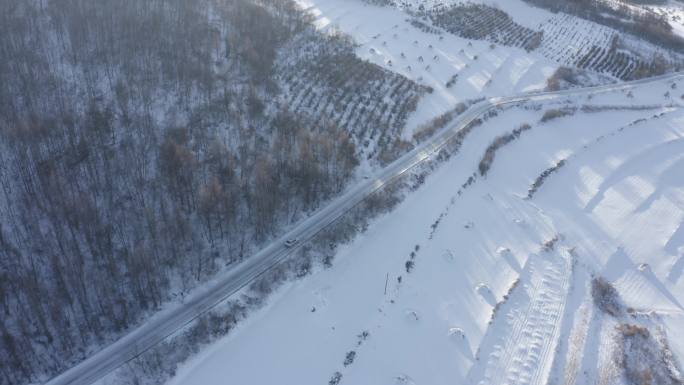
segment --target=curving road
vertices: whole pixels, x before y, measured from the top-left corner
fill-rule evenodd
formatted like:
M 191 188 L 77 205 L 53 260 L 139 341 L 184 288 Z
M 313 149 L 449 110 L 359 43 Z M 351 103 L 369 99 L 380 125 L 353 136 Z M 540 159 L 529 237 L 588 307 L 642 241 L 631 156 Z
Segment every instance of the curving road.
M 437 152 L 466 125 L 490 110 L 501 106 L 527 101 L 540 101 L 556 99 L 569 96 L 594 94 L 632 88 L 641 84 L 684 78 L 684 73 L 675 73 L 631 82 L 553 92 L 541 92 L 486 99 L 473 105 L 451 124 L 420 145 L 380 171 L 373 177 L 351 188 L 311 216 L 303 220 L 280 238 L 228 271 L 219 278 L 196 290 L 183 303 L 161 312 L 110 345 L 68 370 L 48 381 L 48 385 L 89 385 L 153 347 L 232 295 L 277 264 L 294 251 L 297 247 L 287 248 L 283 245 L 286 239 L 296 238 L 303 244 L 370 195 L 391 181 L 399 177 Z

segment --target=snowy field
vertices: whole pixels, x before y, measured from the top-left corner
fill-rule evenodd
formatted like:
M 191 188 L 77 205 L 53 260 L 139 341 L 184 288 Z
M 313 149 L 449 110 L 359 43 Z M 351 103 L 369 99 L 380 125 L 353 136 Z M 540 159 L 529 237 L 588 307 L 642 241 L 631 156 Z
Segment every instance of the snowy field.
M 485 0 L 475 2 L 422 0 L 396 1 L 396 6 L 376 6 L 357 0 L 297 0 L 298 4 L 313 16 L 318 27 L 331 32 L 338 30 L 352 37 L 358 45 L 357 52 L 358 56 L 433 89 L 433 93 L 425 96 L 420 102 L 416 113 L 412 114 L 404 131 L 404 137 L 408 139 L 418 126 L 453 107 L 458 102 L 486 96 L 497 96 L 543 89 L 547 80 L 559 66 L 579 67 L 595 75 L 593 83 L 608 82 L 618 78 L 626 78 L 659 55 L 673 65 L 684 59 L 681 55 L 673 55 L 653 45 L 621 33 L 613 29 L 573 16 L 561 13 L 555 14 L 529 5 L 520 0 L 508 0 L 504 2 Z M 429 10 L 464 4 L 483 4 L 505 12 L 512 20 L 515 27 L 543 33 L 540 46 L 529 51 L 522 48 L 501 44 L 485 39 L 467 39 L 446 31 L 427 20 L 414 17 L 411 13 L 419 9 Z M 482 21 L 486 25 L 499 22 L 500 15 Z M 516 30 L 502 30 L 499 34 L 516 33 Z M 415 24 L 416 20 L 430 29 L 422 28 Z
M 630 4 L 615 0 L 604 0 L 605 2 L 614 6 L 615 7 L 629 7 L 632 11 L 641 12 L 652 12 L 659 15 L 667 16 L 668 21 L 672 27 L 674 32 L 684 37 L 684 5 L 681 1 L 675 0 L 670 0 L 662 2 L 662 4 L 641 4 Z
M 408 15 L 400 9 L 368 5 L 359 0 L 298 0 L 299 4 L 316 18 L 315 24 L 322 29 L 337 29 L 351 36 L 359 45 L 357 52 L 358 56 L 434 89 L 433 93 L 422 98 L 416 112 L 411 116 L 405 132 L 405 137 L 410 137 L 414 129 L 421 124 L 450 109 L 459 102 L 484 96 L 495 96 L 542 89 L 546 86 L 546 80 L 559 65 L 537 54 L 529 54 L 523 49 L 498 46 L 492 48 L 490 42 L 464 39 L 449 33 L 437 34 L 426 32 L 411 24 Z M 446 84 L 455 77 L 455 81 L 451 87 Z
M 423 186 L 409 195 L 394 211 L 376 220 L 364 234 L 340 249 L 333 267 L 286 285 L 270 298 L 269 304 L 228 335 L 182 366 L 172 385 L 253 384 L 431 384 L 628 384 L 619 358 L 623 352 L 633 352 L 633 346 L 620 343 L 648 334 L 639 328 L 617 329 L 626 322 L 647 325 L 649 333 L 674 351 L 673 382 L 684 356 L 684 147 L 684 111 L 678 103 L 684 83 L 647 85 L 629 93 L 617 92 L 548 105 L 527 105 L 505 109 L 467 136 L 461 151 L 430 175 Z M 592 301 L 592 279 L 601 276 L 614 285 L 622 299 L 618 315 L 609 315 Z M 509 133 L 526 123 L 530 125 L 517 139 L 498 149 L 485 177 L 478 170 L 483 155 L 495 138 Z M 549 109 L 573 110 L 574 114 L 540 121 Z M 616 109 L 604 106 L 633 106 L 636 100 L 646 108 Z M 475 175 L 472 185 L 463 184 Z
M 684 37 L 684 4 L 679 1 L 671 0 L 662 5 L 649 5 L 645 6 L 645 8 L 658 14 L 665 15 L 668 17 L 668 20 L 674 31 L 679 35 Z

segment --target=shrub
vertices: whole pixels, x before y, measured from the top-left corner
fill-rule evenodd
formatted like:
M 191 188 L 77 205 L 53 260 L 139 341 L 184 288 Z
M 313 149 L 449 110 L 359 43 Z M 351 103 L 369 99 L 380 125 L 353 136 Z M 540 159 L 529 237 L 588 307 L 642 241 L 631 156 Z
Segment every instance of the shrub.
M 617 291 L 610 282 L 601 277 L 592 279 L 592 285 L 591 292 L 594 304 L 603 312 L 615 317 L 620 316 L 623 312 L 623 304 L 622 304 Z
M 550 109 L 545 112 L 540 121 L 543 123 L 559 118 L 566 116 L 573 115 L 577 109 L 571 108 L 563 108 L 561 109 Z
M 549 252 L 554 250 L 557 243 L 560 239 L 559 235 L 555 235 L 553 238 L 547 241 L 543 244 L 542 250 L 545 252 Z
M 543 41 L 543 37 L 544 35 L 543 31 L 538 31 L 531 37 L 525 45 L 524 49 L 525 48 L 527 52 L 530 52 L 540 47 Z
M 565 165 L 566 160 L 562 159 L 556 163 L 556 165 L 545 170 L 539 175 L 528 191 L 527 199 L 531 199 L 538 190 L 543 184 L 548 177 L 553 173 L 557 171 Z
M 363 2 L 373 5 L 378 6 L 384 7 L 385 6 L 392 6 L 393 4 L 392 0 L 363 0 Z
M 391 163 L 397 159 L 402 155 L 408 152 L 414 148 L 413 144 L 400 138 L 396 138 L 391 145 L 387 146 L 382 146 L 378 155 L 377 158 L 379 162 L 383 167 Z
M 522 133 L 532 128 L 529 124 L 525 123 L 518 128 L 512 131 L 511 133 L 497 137 L 489 146 L 486 150 L 479 164 L 478 168 L 481 175 L 484 176 L 487 174 L 493 163 L 496 151 L 507 144 L 519 138 Z
M 547 79 L 547 90 L 552 91 L 557 91 L 567 86 L 567 84 L 574 84 L 577 82 L 575 70 L 568 67 L 559 67 L 552 76 Z
M 345 359 L 343 364 L 344 364 L 345 367 L 351 365 L 354 361 L 356 354 L 356 352 L 354 351 L 349 351 L 346 355 Z
M 413 140 L 417 143 L 419 143 L 430 137 L 438 130 L 445 127 L 449 123 L 456 117 L 461 114 L 467 109 L 467 105 L 464 103 L 459 103 L 455 108 L 439 116 L 428 123 L 419 127 L 413 135 Z
M 340 382 L 342 378 L 342 374 L 339 372 L 335 372 L 329 381 L 329 385 L 338 385 Z
M 498 312 L 503 304 L 509 299 L 513 292 L 519 284 L 520 282 L 520 278 L 517 278 L 511 285 L 501 301 L 497 302 L 492 311 L 488 324 L 492 324 Z
M 682 380 L 671 352 L 665 340 L 660 341 L 644 326 L 632 324 L 621 324 L 618 328 L 622 356 L 619 362 L 629 383 L 635 385 L 682 385 Z

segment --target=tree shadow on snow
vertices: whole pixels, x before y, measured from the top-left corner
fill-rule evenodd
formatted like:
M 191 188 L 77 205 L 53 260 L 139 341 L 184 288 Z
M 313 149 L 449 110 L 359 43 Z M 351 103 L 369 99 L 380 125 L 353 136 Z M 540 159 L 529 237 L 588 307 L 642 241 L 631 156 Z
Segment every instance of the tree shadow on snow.
M 671 283 L 676 284 L 678 282 L 684 271 L 684 255 L 681 255 L 677 261 L 675 263 L 670 271 L 668 275 L 668 279 Z

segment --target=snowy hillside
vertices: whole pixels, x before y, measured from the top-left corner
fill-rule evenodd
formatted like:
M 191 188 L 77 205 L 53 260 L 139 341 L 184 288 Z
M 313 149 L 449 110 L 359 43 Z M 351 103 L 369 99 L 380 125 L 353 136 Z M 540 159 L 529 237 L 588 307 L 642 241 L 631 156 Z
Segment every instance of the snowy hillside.
M 50 0 L 30 1 L 0 0 L 0 329 L 0 384 L 106 385 L 215 384 L 519 384 L 684 385 L 684 141 L 684 9 L 681 1 L 593 0 Z
M 644 7 L 648 10 L 650 10 L 658 14 L 665 15 L 668 19 L 674 30 L 679 36 L 684 36 L 684 4 L 677 1 L 671 0 L 662 5 L 651 5 Z
M 649 2 L 639 2 L 629 3 L 612 0 L 603 0 L 607 3 L 610 4 L 614 7 L 628 7 L 630 10 L 644 14 L 650 13 L 665 16 L 668 21 L 673 28 L 673 31 L 680 36 L 684 36 L 684 4 L 680 1 L 675 0 L 655 1 L 649 4 Z
M 321 29 L 330 31 L 338 29 L 352 37 L 358 45 L 356 52 L 359 57 L 434 89 L 433 93 L 424 97 L 418 105 L 418 110 L 409 119 L 404 137 L 410 137 L 412 132 L 421 124 L 450 109 L 459 102 L 484 96 L 504 95 L 527 91 L 543 89 L 546 85 L 546 81 L 554 72 L 559 65 L 535 53 L 529 53 L 522 49 L 496 45 L 484 40 L 468 40 L 442 30 L 431 30 L 413 22 L 407 13 L 397 8 L 373 6 L 358 0 L 351 1 L 339 0 L 300 0 L 299 4 L 316 18 L 315 24 Z
M 628 384 L 647 377 L 660 384 L 681 384 L 684 355 L 684 230 L 684 114 L 678 97 L 683 81 L 647 85 L 628 92 L 613 92 L 546 104 L 530 103 L 504 109 L 466 136 L 461 151 L 433 173 L 424 184 L 391 213 L 374 222 L 361 237 L 341 249 L 333 266 L 281 288 L 269 301 L 269 305 L 181 368 L 172 385 L 206 385 L 226 383 L 257 384 Z
M 352 37 L 358 43 L 357 56 L 435 89 L 434 93 L 423 98 L 416 113 L 409 119 L 405 137 L 428 119 L 447 110 L 457 102 L 478 97 L 502 95 L 545 88 L 548 80 L 559 66 L 575 67 L 591 76 L 579 82 L 589 84 L 643 76 L 651 71 L 664 71 L 681 67 L 684 57 L 611 28 L 568 14 L 551 12 L 530 6 L 521 0 L 465 2 L 459 1 L 442 2 L 428 1 L 388 1 L 386 6 L 373 5 L 379 2 L 356 0 L 298 0 L 299 4 L 313 15 L 319 28 L 330 31 L 338 29 Z
M 408 146 L 399 139 L 405 125 L 428 88 L 357 57 L 348 36 L 320 33 L 294 3 L 288 1 L 214 0 L 159 2 L 91 0 L 0 2 L 0 228 L 0 384 L 17 385 L 44 381 L 67 370 L 133 330 L 155 314 L 268 245 L 284 231 L 344 191 L 363 171 L 398 157 Z

